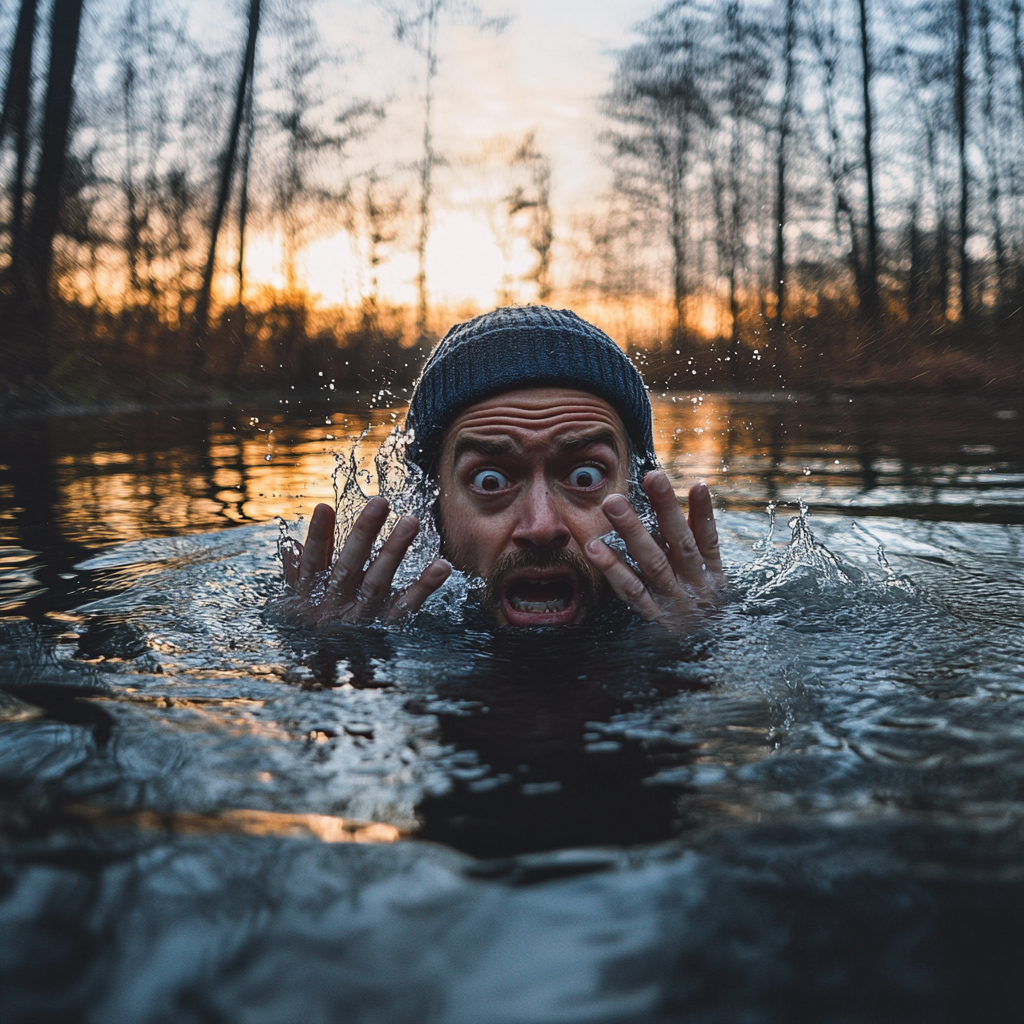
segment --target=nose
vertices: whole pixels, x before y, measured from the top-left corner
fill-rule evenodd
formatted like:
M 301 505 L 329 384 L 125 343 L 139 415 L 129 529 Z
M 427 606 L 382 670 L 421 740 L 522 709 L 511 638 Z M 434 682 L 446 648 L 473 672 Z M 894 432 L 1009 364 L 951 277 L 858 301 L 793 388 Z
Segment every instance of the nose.
M 520 514 L 511 538 L 517 547 L 524 550 L 558 550 L 567 546 L 572 535 L 562 515 L 561 502 L 551 492 L 544 480 L 538 480 L 533 482 L 521 499 Z

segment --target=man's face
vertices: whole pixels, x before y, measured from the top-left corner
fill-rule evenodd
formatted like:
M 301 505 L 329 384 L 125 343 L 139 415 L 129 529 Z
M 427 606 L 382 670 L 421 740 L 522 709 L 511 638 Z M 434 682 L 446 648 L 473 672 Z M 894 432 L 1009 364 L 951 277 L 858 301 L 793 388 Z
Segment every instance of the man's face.
M 599 505 L 611 493 L 628 491 L 629 446 L 621 418 L 607 402 L 586 392 L 559 387 L 509 391 L 472 406 L 457 418 L 445 435 L 439 465 L 439 508 L 445 555 L 459 570 L 481 576 L 487 581 L 486 602 L 499 623 L 522 626 L 578 623 L 607 600 L 611 590 L 583 552 L 586 542 L 607 533 L 611 527 Z

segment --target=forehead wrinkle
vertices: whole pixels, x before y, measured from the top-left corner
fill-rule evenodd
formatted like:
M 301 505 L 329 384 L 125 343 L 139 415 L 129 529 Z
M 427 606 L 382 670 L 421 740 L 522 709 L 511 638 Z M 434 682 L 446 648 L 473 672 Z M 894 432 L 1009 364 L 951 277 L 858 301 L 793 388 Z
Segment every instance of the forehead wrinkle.
M 523 415 L 519 410 L 498 409 L 474 410 L 460 418 L 451 429 L 457 434 L 467 431 L 485 431 L 497 429 L 515 429 L 533 432 L 544 430 L 553 430 L 568 424 L 578 424 L 583 430 L 597 423 L 614 428 L 622 429 L 618 416 L 613 410 L 596 406 L 583 409 L 561 407 L 556 409 L 547 408 Z
M 442 446 L 442 458 L 453 461 L 473 448 L 485 454 L 516 454 L 537 444 L 550 445 L 559 451 L 571 450 L 576 445 L 583 446 L 611 439 L 611 446 L 618 456 L 629 448 L 625 428 L 617 411 L 601 397 L 578 391 L 562 392 L 534 389 L 499 395 L 470 407 L 458 416 L 448 430 Z M 491 446 L 498 444 L 510 446 L 506 452 Z

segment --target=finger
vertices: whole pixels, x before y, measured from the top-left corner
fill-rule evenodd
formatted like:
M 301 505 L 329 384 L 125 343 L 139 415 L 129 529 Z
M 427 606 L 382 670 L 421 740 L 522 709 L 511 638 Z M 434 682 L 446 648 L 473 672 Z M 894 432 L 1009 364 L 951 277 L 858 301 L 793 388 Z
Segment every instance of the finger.
M 303 545 L 295 540 L 289 538 L 281 543 L 281 554 L 286 586 L 294 588 L 298 581 Z
M 424 569 L 419 578 L 400 595 L 393 604 L 389 613 L 389 620 L 394 621 L 406 615 L 417 612 L 423 604 L 451 575 L 451 565 L 443 559 L 436 559 Z
M 645 476 L 642 485 L 657 516 L 660 533 L 668 549 L 668 556 L 677 578 L 693 585 L 702 586 L 706 583 L 703 558 L 693 533 L 681 508 L 670 481 L 665 473 L 655 470 Z
M 679 589 L 675 571 L 664 548 L 651 536 L 626 498 L 620 494 L 612 494 L 604 500 L 601 507 L 606 517 L 624 541 L 628 552 L 635 561 L 644 575 L 648 586 L 655 594 L 664 595 L 674 594 Z
M 333 567 L 329 583 L 330 590 L 335 599 L 342 602 L 352 601 L 363 579 L 363 570 L 371 554 L 374 542 L 389 513 L 389 506 L 386 500 L 380 497 L 371 498 L 356 520 Z
M 299 580 L 307 580 L 327 568 L 330 563 L 333 548 L 334 530 L 336 518 L 334 508 L 321 502 L 315 508 L 310 521 L 305 544 L 302 550 L 299 571 Z
M 357 617 L 365 619 L 375 618 L 385 601 L 390 595 L 394 576 L 419 528 L 419 521 L 414 516 L 404 516 L 395 525 L 388 538 L 371 564 L 355 594 L 356 604 L 355 613 Z
M 691 487 L 689 492 L 688 515 L 689 525 L 709 573 L 722 573 L 722 563 L 719 540 L 711 496 L 707 484 L 701 483 Z
M 587 543 L 584 549 L 587 556 L 599 571 L 605 576 L 618 598 L 628 605 L 645 619 L 652 621 L 662 617 L 663 611 L 641 579 L 637 575 L 605 542 L 598 538 Z

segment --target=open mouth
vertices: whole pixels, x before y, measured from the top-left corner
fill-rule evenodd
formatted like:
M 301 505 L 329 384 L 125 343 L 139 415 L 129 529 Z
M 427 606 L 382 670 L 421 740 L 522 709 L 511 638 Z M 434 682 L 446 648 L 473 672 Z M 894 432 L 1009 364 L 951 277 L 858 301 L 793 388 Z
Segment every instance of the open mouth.
M 576 613 L 578 601 L 578 589 L 574 579 L 562 573 L 555 576 L 539 573 L 518 576 L 507 583 L 504 589 L 503 600 L 505 615 L 509 623 L 515 625 L 547 625 L 560 624 L 572 621 Z

